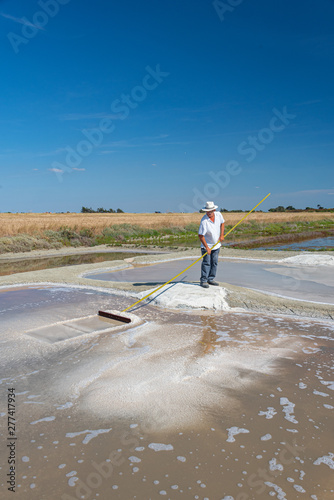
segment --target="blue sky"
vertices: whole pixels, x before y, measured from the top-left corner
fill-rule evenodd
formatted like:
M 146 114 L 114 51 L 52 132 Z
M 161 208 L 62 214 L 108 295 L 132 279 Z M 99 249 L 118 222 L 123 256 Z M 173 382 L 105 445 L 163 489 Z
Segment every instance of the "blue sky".
M 263 204 L 263 210 L 280 205 L 334 207 L 333 147 L 334 143 L 334 0 L 279 1 L 257 0 L 190 0 L 162 2 L 150 0 L 119 2 L 103 0 L 2 0 L 0 4 L 1 59 L 2 65 L 0 131 L 0 211 L 80 211 L 82 206 L 121 208 L 127 212 L 178 211 L 198 211 L 206 200 L 213 200 L 220 208 L 249 210 L 268 193 L 273 193 Z

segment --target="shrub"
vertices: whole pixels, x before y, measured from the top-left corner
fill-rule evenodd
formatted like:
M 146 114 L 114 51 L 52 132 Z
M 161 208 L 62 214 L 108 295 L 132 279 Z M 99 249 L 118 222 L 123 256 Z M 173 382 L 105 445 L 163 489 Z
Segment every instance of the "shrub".
M 31 236 L 23 234 L 24 235 L 15 236 L 10 238 L 8 237 L 0 238 L 0 253 L 15 252 L 13 253 L 26 252 L 33 250 L 59 248 L 62 246 L 60 242 L 51 242 L 45 239 Z
M 60 241 L 61 238 L 59 232 L 51 230 L 45 230 L 44 233 L 43 233 L 46 238 L 47 239 L 53 241 Z
M 195 223 L 191 223 L 185 226 L 185 230 L 188 232 L 193 232 L 197 233 L 199 228 L 199 225 Z
M 94 238 L 94 233 L 92 229 L 90 228 L 84 228 L 82 229 L 81 229 L 79 234 L 80 234 L 81 237 Z

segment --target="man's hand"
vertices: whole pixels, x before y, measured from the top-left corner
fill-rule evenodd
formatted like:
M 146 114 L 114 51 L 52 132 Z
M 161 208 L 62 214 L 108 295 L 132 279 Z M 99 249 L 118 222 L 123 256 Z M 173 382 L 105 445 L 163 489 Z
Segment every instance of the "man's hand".
M 220 237 L 219 241 L 221 242 L 224 241 L 224 233 L 225 223 L 222 223 L 220 227 Z
M 205 240 L 204 235 L 198 235 L 200 240 L 202 244 L 205 248 L 208 255 L 212 254 L 211 253 L 211 249 L 208 246 Z

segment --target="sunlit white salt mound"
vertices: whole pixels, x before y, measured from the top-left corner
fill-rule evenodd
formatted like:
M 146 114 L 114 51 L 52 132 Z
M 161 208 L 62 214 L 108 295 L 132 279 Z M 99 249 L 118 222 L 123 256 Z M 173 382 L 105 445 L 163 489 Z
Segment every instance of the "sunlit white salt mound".
M 334 256 L 317 254 L 307 255 L 301 254 L 296 256 L 285 258 L 279 261 L 282 263 L 286 263 L 315 266 L 334 266 Z
M 226 300 L 227 291 L 221 287 L 211 286 L 207 289 L 205 289 L 196 284 L 171 283 L 165 286 L 149 297 L 146 300 L 154 305 L 175 309 L 188 309 L 211 310 L 230 310 Z M 141 298 L 153 291 L 154 289 L 139 293 L 137 296 Z

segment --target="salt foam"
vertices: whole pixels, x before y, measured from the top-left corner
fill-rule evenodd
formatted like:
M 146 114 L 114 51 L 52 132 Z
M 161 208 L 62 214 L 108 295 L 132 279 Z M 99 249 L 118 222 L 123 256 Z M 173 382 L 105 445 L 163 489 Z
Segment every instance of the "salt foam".
M 80 435 L 85 434 L 87 434 L 82 442 L 83 444 L 87 444 L 90 440 L 98 436 L 99 434 L 106 433 L 110 432 L 112 429 L 110 428 L 108 429 L 88 430 L 81 431 L 72 433 L 68 433 L 67 432 L 66 437 L 73 438 Z
M 248 433 L 250 432 L 248 429 L 236 427 L 237 426 L 233 426 L 233 427 L 227 429 L 228 433 L 228 439 L 225 441 L 230 442 L 234 442 L 236 441 L 234 437 L 235 435 L 243 433 Z
M 147 301 L 151 301 L 155 305 L 166 307 L 173 309 L 188 309 L 211 310 L 230 310 L 226 300 L 227 290 L 221 287 L 211 287 L 205 290 L 196 284 L 175 283 L 166 285 L 155 293 L 148 297 Z M 147 295 L 155 289 L 153 288 L 136 294 L 139 299 Z
M 155 451 L 169 451 L 174 449 L 172 445 L 170 444 L 166 444 L 168 445 L 161 443 L 150 443 L 147 447 Z
M 315 465 L 319 465 L 322 463 L 323 463 L 328 466 L 332 469 L 334 469 L 334 455 L 333 453 L 329 453 L 329 454 L 318 458 L 317 460 L 312 463 Z

